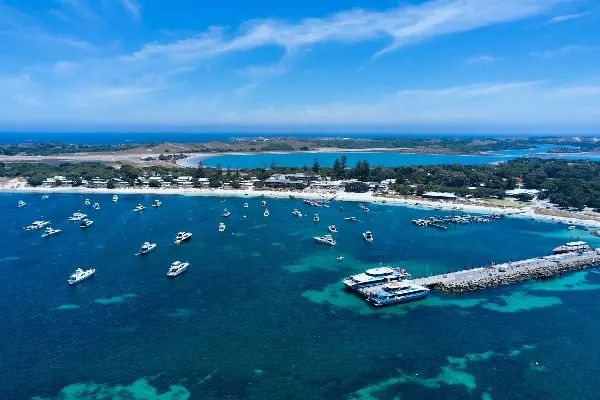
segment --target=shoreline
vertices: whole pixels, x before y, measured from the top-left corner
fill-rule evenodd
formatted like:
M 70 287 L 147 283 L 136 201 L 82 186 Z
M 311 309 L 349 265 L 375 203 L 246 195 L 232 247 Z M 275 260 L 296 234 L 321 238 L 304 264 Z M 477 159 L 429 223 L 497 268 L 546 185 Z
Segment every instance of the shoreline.
M 110 194 L 125 195 L 129 194 L 160 195 L 208 196 L 219 197 L 260 197 L 280 199 L 298 199 L 321 200 L 332 199 L 340 201 L 366 203 L 373 203 L 381 205 L 410 207 L 419 209 L 437 211 L 436 208 L 441 208 L 441 211 L 453 211 L 458 213 L 499 214 L 515 218 L 523 218 L 550 223 L 560 223 L 588 228 L 600 228 L 600 220 L 548 215 L 536 213 L 536 207 L 530 205 L 519 208 L 511 209 L 487 205 L 468 204 L 422 199 L 418 200 L 398 197 L 375 196 L 371 193 L 360 193 L 324 191 L 278 191 L 247 189 L 172 188 L 121 188 L 109 189 L 105 188 L 41 187 L 31 187 L 21 181 L 16 187 L 0 186 L 0 193 L 35 193 L 46 194 L 59 193 L 92 194 Z

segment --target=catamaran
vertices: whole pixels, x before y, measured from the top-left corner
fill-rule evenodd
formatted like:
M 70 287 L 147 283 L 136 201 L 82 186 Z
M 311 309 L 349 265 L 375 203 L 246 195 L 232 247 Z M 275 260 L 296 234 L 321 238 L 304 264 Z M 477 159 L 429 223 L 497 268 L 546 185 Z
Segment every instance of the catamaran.
M 353 290 L 357 290 L 361 288 L 375 286 L 385 284 L 383 283 L 395 282 L 411 278 L 411 275 L 404 269 L 388 267 L 381 267 L 381 263 L 380 266 L 376 268 L 369 269 L 362 273 L 344 278 L 342 281 L 346 287 Z
M 423 286 L 408 282 L 391 282 L 373 289 L 362 289 L 363 294 L 368 291 L 367 297 L 367 301 L 376 306 L 380 306 L 392 304 L 409 301 L 425 297 L 429 294 L 430 290 Z

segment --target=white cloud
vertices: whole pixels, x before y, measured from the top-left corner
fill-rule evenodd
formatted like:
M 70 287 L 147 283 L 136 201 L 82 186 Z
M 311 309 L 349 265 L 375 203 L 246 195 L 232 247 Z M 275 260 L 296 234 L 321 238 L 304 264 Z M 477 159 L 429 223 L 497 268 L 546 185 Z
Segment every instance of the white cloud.
M 419 5 L 403 6 L 385 11 L 370 11 L 359 9 L 340 12 L 324 18 L 307 18 L 294 23 L 269 19 L 249 21 L 234 31 L 214 26 L 204 32 L 191 37 L 171 42 L 147 44 L 130 56 L 134 59 L 142 59 L 154 57 L 163 57 L 178 60 L 201 58 L 236 51 L 245 51 L 264 46 L 275 46 L 283 48 L 288 53 L 294 53 L 297 49 L 324 42 L 362 42 L 378 38 L 388 38 L 392 40 L 392 44 L 376 53 L 375 57 L 402 46 L 439 36 L 473 30 L 496 24 L 514 21 L 538 15 L 549 10 L 562 0 L 434 0 Z
M 141 18 L 141 5 L 135 0 L 121 0 L 121 2 L 123 6 L 131 15 L 138 22 Z
M 545 58 L 553 58 L 573 53 L 595 51 L 600 50 L 600 46 L 576 45 L 569 45 L 556 49 L 530 53 L 531 56 Z
M 478 55 L 480 56 L 475 56 L 470 58 L 466 60 L 468 62 L 466 63 L 477 64 L 489 64 L 494 63 L 498 61 L 498 59 L 492 56 L 488 55 Z
M 554 17 L 547 21 L 548 26 L 549 25 L 567 21 L 580 18 L 586 16 L 590 14 L 589 12 L 581 12 L 583 13 L 578 13 L 562 15 Z

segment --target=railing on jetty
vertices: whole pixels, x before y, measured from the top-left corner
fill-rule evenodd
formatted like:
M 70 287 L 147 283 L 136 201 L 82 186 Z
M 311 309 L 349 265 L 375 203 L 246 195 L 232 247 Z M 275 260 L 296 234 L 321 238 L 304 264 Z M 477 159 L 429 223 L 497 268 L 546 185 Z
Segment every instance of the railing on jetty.
M 410 282 L 448 293 L 461 293 L 506 285 L 532 279 L 543 279 L 571 271 L 583 269 L 600 265 L 600 249 L 593 249 L 586 252 L 561 254 L 499 264 L 494 264 L 489 266 L 415 279 Z

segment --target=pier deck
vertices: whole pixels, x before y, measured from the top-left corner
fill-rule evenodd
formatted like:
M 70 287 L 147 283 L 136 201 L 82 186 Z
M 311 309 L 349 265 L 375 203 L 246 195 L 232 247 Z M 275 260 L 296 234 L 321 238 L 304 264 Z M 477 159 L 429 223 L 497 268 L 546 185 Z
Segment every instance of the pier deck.
M 580 253 L 571 253 L 548 256 L 506 263 L 460 271 L 411 280 L 410 282 L 435 289 L 448 292 L 463 292 L 484 289 L 488 287 L 495 287 L 525 280 L 552 276 L 564 272 L 592 267 L 600 265 L 600 249 L 593 249 Z

